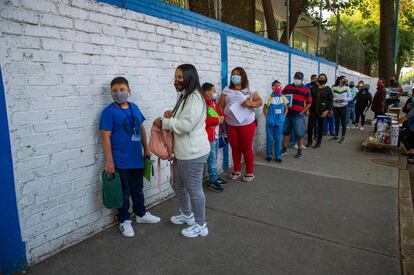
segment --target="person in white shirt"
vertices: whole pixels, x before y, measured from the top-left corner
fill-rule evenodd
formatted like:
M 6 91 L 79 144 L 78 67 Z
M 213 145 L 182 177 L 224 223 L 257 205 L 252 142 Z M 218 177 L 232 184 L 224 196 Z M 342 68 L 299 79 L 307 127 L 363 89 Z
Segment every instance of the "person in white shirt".
M 174 224 L 187 224 L 191 226 L 182 230 L 181 234 L 186 237 L 190 237 L 207 236 L 209 232 L 205 218 L 205 196 L 202 186 L 203 170 L 208 158 L 210 151 L 210 146 L 205 128 L 206 109 L 206 105 L 200 84 L 198 74 L 196 68 L 190 64 L 184 64 L 177 67 L 175 74 L 175 88 L 180 94 L 179 98 L 173 110 L 165 112 L 163 118 L 158 118 L 153 122 L 157 126 L 172 132 L 174 136 L 173 149 L 174 153 L 173 168 L 173 174 L 174 190 L 180 203 L 181 208 L 179 214 L 170 218 L 170 221 Z
M 345 143 L 345 137 L 347 126 L 347 114 L 348 102 L 352 100 L 352 94 L 347 84 L 347 80 L 345 76 L 339 76 L 336 81 L 334 86 L 332 87 L 333 97 L 334 114 L 335 120 L 335 136 L 329 140 L 331 141 L 338 140 L 339 129 L 339 125 L 341 124 L 342 130 L 342 136 L 338 143 Z

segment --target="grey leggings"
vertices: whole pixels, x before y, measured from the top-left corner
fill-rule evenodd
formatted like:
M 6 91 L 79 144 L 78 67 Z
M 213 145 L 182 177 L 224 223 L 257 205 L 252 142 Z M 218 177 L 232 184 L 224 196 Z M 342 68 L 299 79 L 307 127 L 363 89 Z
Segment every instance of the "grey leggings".
M 209 154 L 195 159 L 185 160 L 174 159 L 173 172 L 174 190 L 180 202 L 182 212 L 186 215 L 190 215 L 194 210 L 195 222 L 202 226 L 205 222 L 205 197 L 202 185 L 203 173 L 204 165 L 206 164 Z

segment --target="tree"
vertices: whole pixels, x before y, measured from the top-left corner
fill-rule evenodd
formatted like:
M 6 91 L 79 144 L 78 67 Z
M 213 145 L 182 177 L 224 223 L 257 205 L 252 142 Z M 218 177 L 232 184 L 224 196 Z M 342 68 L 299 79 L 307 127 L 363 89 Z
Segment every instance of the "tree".
M 272 5 L 271 0 L 262 0 L 262 4 L 264 12 L 267 27 L 268 37 L 270 39 L 276 41 L 278 41 L 277 28 Z
M 387 87 L 389 84 L 389 80 L 390 76 L 395 74 L 394 63 L 394 33 L 395 31 L 394 0 L 380 0 L 380 41 L 378 57 L 379 63 L 379 77 L 384 79 Z

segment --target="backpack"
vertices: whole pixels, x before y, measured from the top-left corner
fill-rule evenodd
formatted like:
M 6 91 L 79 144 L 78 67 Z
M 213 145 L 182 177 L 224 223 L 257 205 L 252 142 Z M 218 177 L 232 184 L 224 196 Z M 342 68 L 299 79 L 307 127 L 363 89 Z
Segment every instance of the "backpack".
M 150 151 L 158 157 L 163 160 L 171 160 L 173 155 L 173 134 L 170 132 L 163 130 L 154 124 L 151 129 L 150 146 Z

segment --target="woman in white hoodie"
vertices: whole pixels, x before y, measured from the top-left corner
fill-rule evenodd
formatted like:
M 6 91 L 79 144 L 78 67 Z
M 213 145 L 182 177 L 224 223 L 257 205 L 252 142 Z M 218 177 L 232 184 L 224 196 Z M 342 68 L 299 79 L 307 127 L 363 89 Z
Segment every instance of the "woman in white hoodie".
M 191 226 L 181 231 L 182 235 L 186 237 L 208 236 L 208 228 L 205 219 L 205 197 L 202 186 L 203 168 L 207 161 L 210 151 L 210 146 L 205 128 L 206 106 L 200 85 L 197 70 L 192 64 L 184 64 L 177 67 L 175 74 L 175 88 L 180 94 L 179 98 L 173 110 L 165 112 L 163 118 L 157 118 L 154 122 L 156 125 L 172 132 L 174 136 L 173 150 L 174 150 L 173 178 L 174 184 L 174 190 L 180 203 L 181 208 L 179 214 L 170 218 L 170 221 L 175 224 L 187 224 Z
M 339 143 L 345 143 L 345 136 L 347 127 L 348 107 L 348 102 L 352 100 L 352 94 L 349 87 L 347 85 L 347 81 L 345 76 L 339 76 L 336 81 L 335 84 L 332 88 L 333 96 L 333 100 L 335 123 L 335 136 L 329 140 L 331 141 L 338 140 L 339 130 L 339 126 L 341 123 L 342 130 L 342 134 Z

